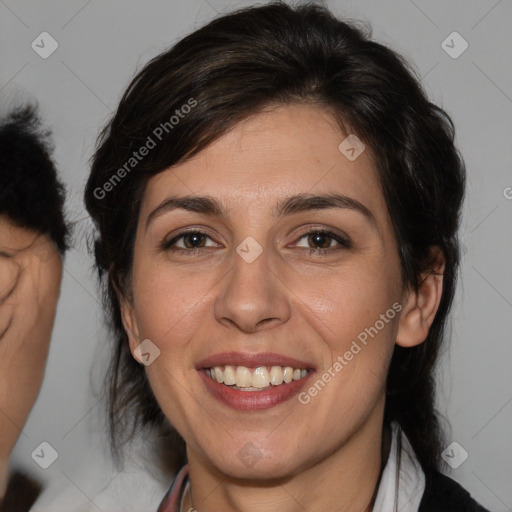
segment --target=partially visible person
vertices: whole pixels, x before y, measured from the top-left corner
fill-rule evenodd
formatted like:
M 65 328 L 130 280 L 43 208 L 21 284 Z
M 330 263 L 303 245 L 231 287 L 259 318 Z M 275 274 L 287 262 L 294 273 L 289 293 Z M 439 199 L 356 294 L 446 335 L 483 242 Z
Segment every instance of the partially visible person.
M 68 247 L 69 230 L 64 217 L 64 187 L 60 182 L 51 156 L 50 131 L 42 130 L 36 107 L 24 106 L 13 111 L 0 121 L 0 512 L 22 512 L 29 509 L 41 491 L 41 485 L 27 476 L 9 470 L 9 458 L 40 390 L 44 372 L 60 289 L 62 274 L 62 259 Z

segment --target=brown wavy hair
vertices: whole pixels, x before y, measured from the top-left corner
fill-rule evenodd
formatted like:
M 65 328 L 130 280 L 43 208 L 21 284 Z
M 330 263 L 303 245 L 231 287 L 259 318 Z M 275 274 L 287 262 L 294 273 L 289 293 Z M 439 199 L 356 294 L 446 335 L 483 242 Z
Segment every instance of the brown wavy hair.
M 435 368 L 455 290 L 459 261 L 458 231 L 465 184 L 464 162 L 454 144 L 454 125 L 446 112 L 429 101 L 414 72 L 398 53 L 372 40 L 369 29 L 337 19 L 327 8 L 312 4 L 293 7 L 280 1 L 261 6 L 243 9 L 218 17 L 149 62 L 134 78 L 120 101 L 119 107 L 99 136 L 85 193 L 85 204 L 96 226 L 95 255 L 112 335 L 113 351 L 107 382 L 111 439 L 114 453 L 142 427 L 155 427 L 171 444 L 177 466 L 184 462 L 184 442 L 168 423 L 153 395 L 143 367 L 133 359 L 122 323 L 116 288 L 128 295 L 135 233 L 141 200 L 149 178 L 201 151 L 242 120 L 271 105 L 308 104 L 331 111 L 345 132 L 347 127 L 365 143 L 373 155 L 399 249 L 403 285 L 416 289 L 422 276 L 433 271 L 430 248 L 438 246 L 446 258 L 441 302 L 425 343 L 411 348 L 395 347 L 388 375 L 384 425 L 397 421 L 409 439 L 424 469 L 439 467 L 443 433 L 435 406 Z M 168 123 L 164 140 L 131 167 L 126 167 L 135 150 L 144 145 L 161 123 Z M 183 105 L 197 103 L 184 115 Z M 179 114 L 179 123 L 169 121 Z

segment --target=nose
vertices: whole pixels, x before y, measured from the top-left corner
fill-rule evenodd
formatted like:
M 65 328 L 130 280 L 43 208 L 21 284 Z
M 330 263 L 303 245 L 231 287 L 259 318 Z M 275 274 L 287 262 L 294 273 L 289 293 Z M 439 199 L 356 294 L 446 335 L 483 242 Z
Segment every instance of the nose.
M 215 300 L 215 318 L 221 323 L 229 327 L 234 326 L 245 333 L 254 333 L 260 330 L 274 327 L 287 321 L 290 317 L 291 309 L 286 287 L 279 276 L 278 268 L 271 268 L 271 257 L 264 249 L 261 254 L 253 261 L 244 259 L 238 253 L 234 253 L 234 260 L 232 268 L 223 282 L 224 284 Z

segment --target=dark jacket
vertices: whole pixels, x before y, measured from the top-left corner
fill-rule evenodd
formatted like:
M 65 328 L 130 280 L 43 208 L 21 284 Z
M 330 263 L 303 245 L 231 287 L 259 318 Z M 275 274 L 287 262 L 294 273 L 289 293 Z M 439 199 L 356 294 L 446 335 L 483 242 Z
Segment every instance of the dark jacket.
M 6 493 L 2 500 L 0 496 L 0 512 L 28 512 L 41 492 L 42 488 L 40 483 L 29 477 L 19 472 L 15 472 L 10 476 L 8 483 Z
M 468 492 L 456 482 L 450 478 L 438 472 L 432 471 L 425 474 L 426 481 L 424 494 L 419 507 L 419 512 L 490 512 L 474 501 Z

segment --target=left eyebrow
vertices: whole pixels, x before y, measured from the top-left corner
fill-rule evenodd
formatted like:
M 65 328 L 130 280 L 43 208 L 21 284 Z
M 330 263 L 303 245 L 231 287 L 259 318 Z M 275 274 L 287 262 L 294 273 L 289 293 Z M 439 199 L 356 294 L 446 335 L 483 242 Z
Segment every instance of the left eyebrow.
M 361 214 L 372 224 L 376 227 L 376 219 L 372 212 L 364 204 L 357 200 L 348 196 L 341 194 L 325 194 L 319 195 L 299 194 L 290 197 L 279 203 L 275 212 L 273 215 L 282 216 L 309 210 L 319 210 L 323 209 L 336 208 L 352 210 Z
M 372 212 L 361 202 L 348 196 L 340 194 L 323 194 L 319 195 L 305 194 L 299 194 L 286 198 L 277 204 L 276 209 L 271 211 L 271 214 L 276 217 L 281 217 L 292 214 L 312 210 L 319 210 L 333 208 L 347 209 L 360 213 L 374 226 L 376 226 L 376 219 Z M 182 209 L 208 215 L 215 216 L 225 219 L 227 218 L 227 213 L 225 209 L 216 199 L 210 196 L 184 196 L 180 197 L 170 197 L 166 199 L 149 214 L 146 223 L 146 230 L 151 221 L 165 213 L 177 209 Z

